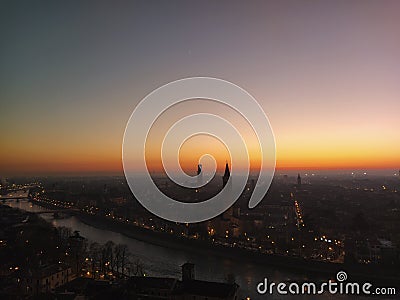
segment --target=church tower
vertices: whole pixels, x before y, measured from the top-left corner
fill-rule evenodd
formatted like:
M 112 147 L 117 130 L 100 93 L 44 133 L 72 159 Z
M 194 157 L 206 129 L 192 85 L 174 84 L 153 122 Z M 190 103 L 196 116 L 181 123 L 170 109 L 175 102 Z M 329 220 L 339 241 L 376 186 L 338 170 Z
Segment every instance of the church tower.
M 223 187 L 225 187 L 230 177 L 230 172 L 229 167 L 227 162 L 226 164 L 225 170 L 222 180 L 223 178 Z
M 228 182 L 230 178 L 230 172 L 228 162 L 227 162 L 225 167 L 225 171 L 223 177 L 222 176 L 223 184 L 223 190 L 226 186 L 226 192 L 227 190 L 226 198 L 223 200 L 226 201 L 230 201 L 231 199 L 232 182 Z M 230 221 L 233 215 L 233 206 L 232 204 L 222 215 L 222 220 L 229 221 Z M 229 230 L 229 228 L 226 228 L 226 230 Z
M 203 184 L 203 180 L 202 165 L 200 164 L 198 164 L 197 169 L 197 183 L 198 185 L 202 185 Z M 199 188 L 195 191 L 199 191 L 200 188 Z

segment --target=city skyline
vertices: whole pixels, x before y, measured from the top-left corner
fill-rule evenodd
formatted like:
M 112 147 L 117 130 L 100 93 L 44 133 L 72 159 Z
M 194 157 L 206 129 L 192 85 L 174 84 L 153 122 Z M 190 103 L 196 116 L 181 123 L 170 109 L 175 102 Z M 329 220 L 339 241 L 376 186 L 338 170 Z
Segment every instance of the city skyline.
M 227 2 L 187 4 L 183 2 L 160 3 L 157 9 L 145 2 L 112 4 L 106 3 L 94 7 L 75 3 L 4 3 L 1 11 L 3 46 L 0 52 L 0 96 L 1 100 L 0 129 L 2 140 L 0 168 L 3 175 L 46 174 L 122 174 L 121 149 L 125 126 L 136 104 L 153 90 L 171 81 L 192 76 L 208 76 L 222 78 L 241 86 L 256 98 L 269 118 L 276 140 L 277 170 L 387 169 L 398 170 L 400 165 L 400 138 L 398 131 L 400 60 L 399 18 L 400 4 L 393 1 L 375 2 L 371 1 L 326 3 L 302 1 L 291 3 L 260 2 L 253 5 Z M 184 169 L 196 170 L 199 153 L 214 151 L 221 169 L 229 158 L 218 142 L 200 136 L 182 147 L 181 163 Z M 207 109 L 203 105 L 192 103 L 160 119 L 160 128 L 188 112 Z M 257 149 L 242 121 L 236 120 L 249 141 L 252 168 L 257 168 Z M 157 147 L 150 143 L 149 166 L 157 170 L 159 166 Z M 234 114 L 220 107 L 209 107 L 220 114 L 236 119 Z M 155 142 L 163 135 L 154 132 Z

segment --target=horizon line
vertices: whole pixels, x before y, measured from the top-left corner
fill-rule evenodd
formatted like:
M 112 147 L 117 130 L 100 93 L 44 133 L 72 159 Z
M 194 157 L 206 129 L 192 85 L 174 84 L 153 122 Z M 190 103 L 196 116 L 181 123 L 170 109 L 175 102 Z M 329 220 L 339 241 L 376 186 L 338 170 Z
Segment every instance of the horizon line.
M 79 177 L 123 176 L 124 176 L 124 170 L 71 170 L 69 171 L 36 171 L 14 172 L 4 172 L 4 175 L 0 175 L 0 178 L 9 177 L 48 177 L 56 176 Z M 275 170 L 275 176 L 277 172 L 301 172 L 305 171 L 326 172 L 357 172 L 380 171 L 394 171 L 396 175 L 400 173 L 400 167 L 396 168 L 384 167 L 367 167 L 363 168 L 359 167 L 325 167 L 321 168 L 315 167 L 276 167 Z M 166 174 L 163 170 L 153 170 L 148 172 L 151 174 Z M 249 170 L 249 174 L 255 173 L 259 171 L 256 167 Z M 217 174 L 223 171 L 218 169 Z

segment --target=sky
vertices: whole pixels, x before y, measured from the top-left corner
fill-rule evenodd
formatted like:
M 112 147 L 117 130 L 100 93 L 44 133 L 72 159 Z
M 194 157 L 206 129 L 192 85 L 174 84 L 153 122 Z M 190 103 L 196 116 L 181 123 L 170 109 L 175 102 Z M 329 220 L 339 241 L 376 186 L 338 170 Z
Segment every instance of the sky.
M 0 1 L 0 138 L 0 175 L 62 173 L 117 173 L 122 171 L 121 155 L 122 141 L 126 124 L 135 106 L 151 91 L 169 82 L 186 77 L 205 76 L 220 78 L 236 84 L 248 91 L 258 101 L 268 117 L 275 136 L 277 169 L 349 169 L 388 168 L 398 170 L 400 161 L 399 111 L 400 105 L 400 1 L 256 1 L 252 2 L 218 1 Z M 202 151 L 214 151 L 220 164 L 226 163 L 226 154 L 217 141 L 196 141 L 185 144 L 180 158 L 185 167 L 193 165 Z M 149 165 L 157 165 L 157 155 L 148 155 Z M 174 117 L 185 112 L 185 108 L 177 108 Z M 220 107 L 220 114 L 230 114 Z M 194 103 L 188 110 L 198 107 Z

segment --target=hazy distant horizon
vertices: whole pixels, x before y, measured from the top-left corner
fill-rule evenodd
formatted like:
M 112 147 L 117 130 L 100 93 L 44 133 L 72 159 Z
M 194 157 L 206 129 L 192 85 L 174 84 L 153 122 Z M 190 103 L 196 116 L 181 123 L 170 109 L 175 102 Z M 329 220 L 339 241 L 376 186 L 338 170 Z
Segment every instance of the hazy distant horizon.
M 285 175 L 292 176 L 296 176 L 300 173 L 301 176 L 313 176 L 312 173 L 316 176 L 330 175 L 365 176 L 365 174 L 371 176 L 399 176 L 399 169 L 392 168 L 378 169 L 310 169 L 304 168 L 300 169 L 292 168 L 290 169 L 279 169 L 275 170 L 274 178 Z M 5 174 L 0 174 L 0 178 L 25 177 L 124 177 L 123 171 L 117 172 L 111 172 L 107 171 L 101 172 L 63 172 L 38 172 L 34 173 L 32 172 Z M 162 172 L 150 172 L 151 176 L 161 176 L 166 177 L 166 174 Z M 257 171 L 250 171 L 250 177 L 257 176 Z M 220 170 L 215 174 L 218 176 L 222 176 L 223 172 Z M 194 171 L 188 175 L 194 176 L 195 172 Z

